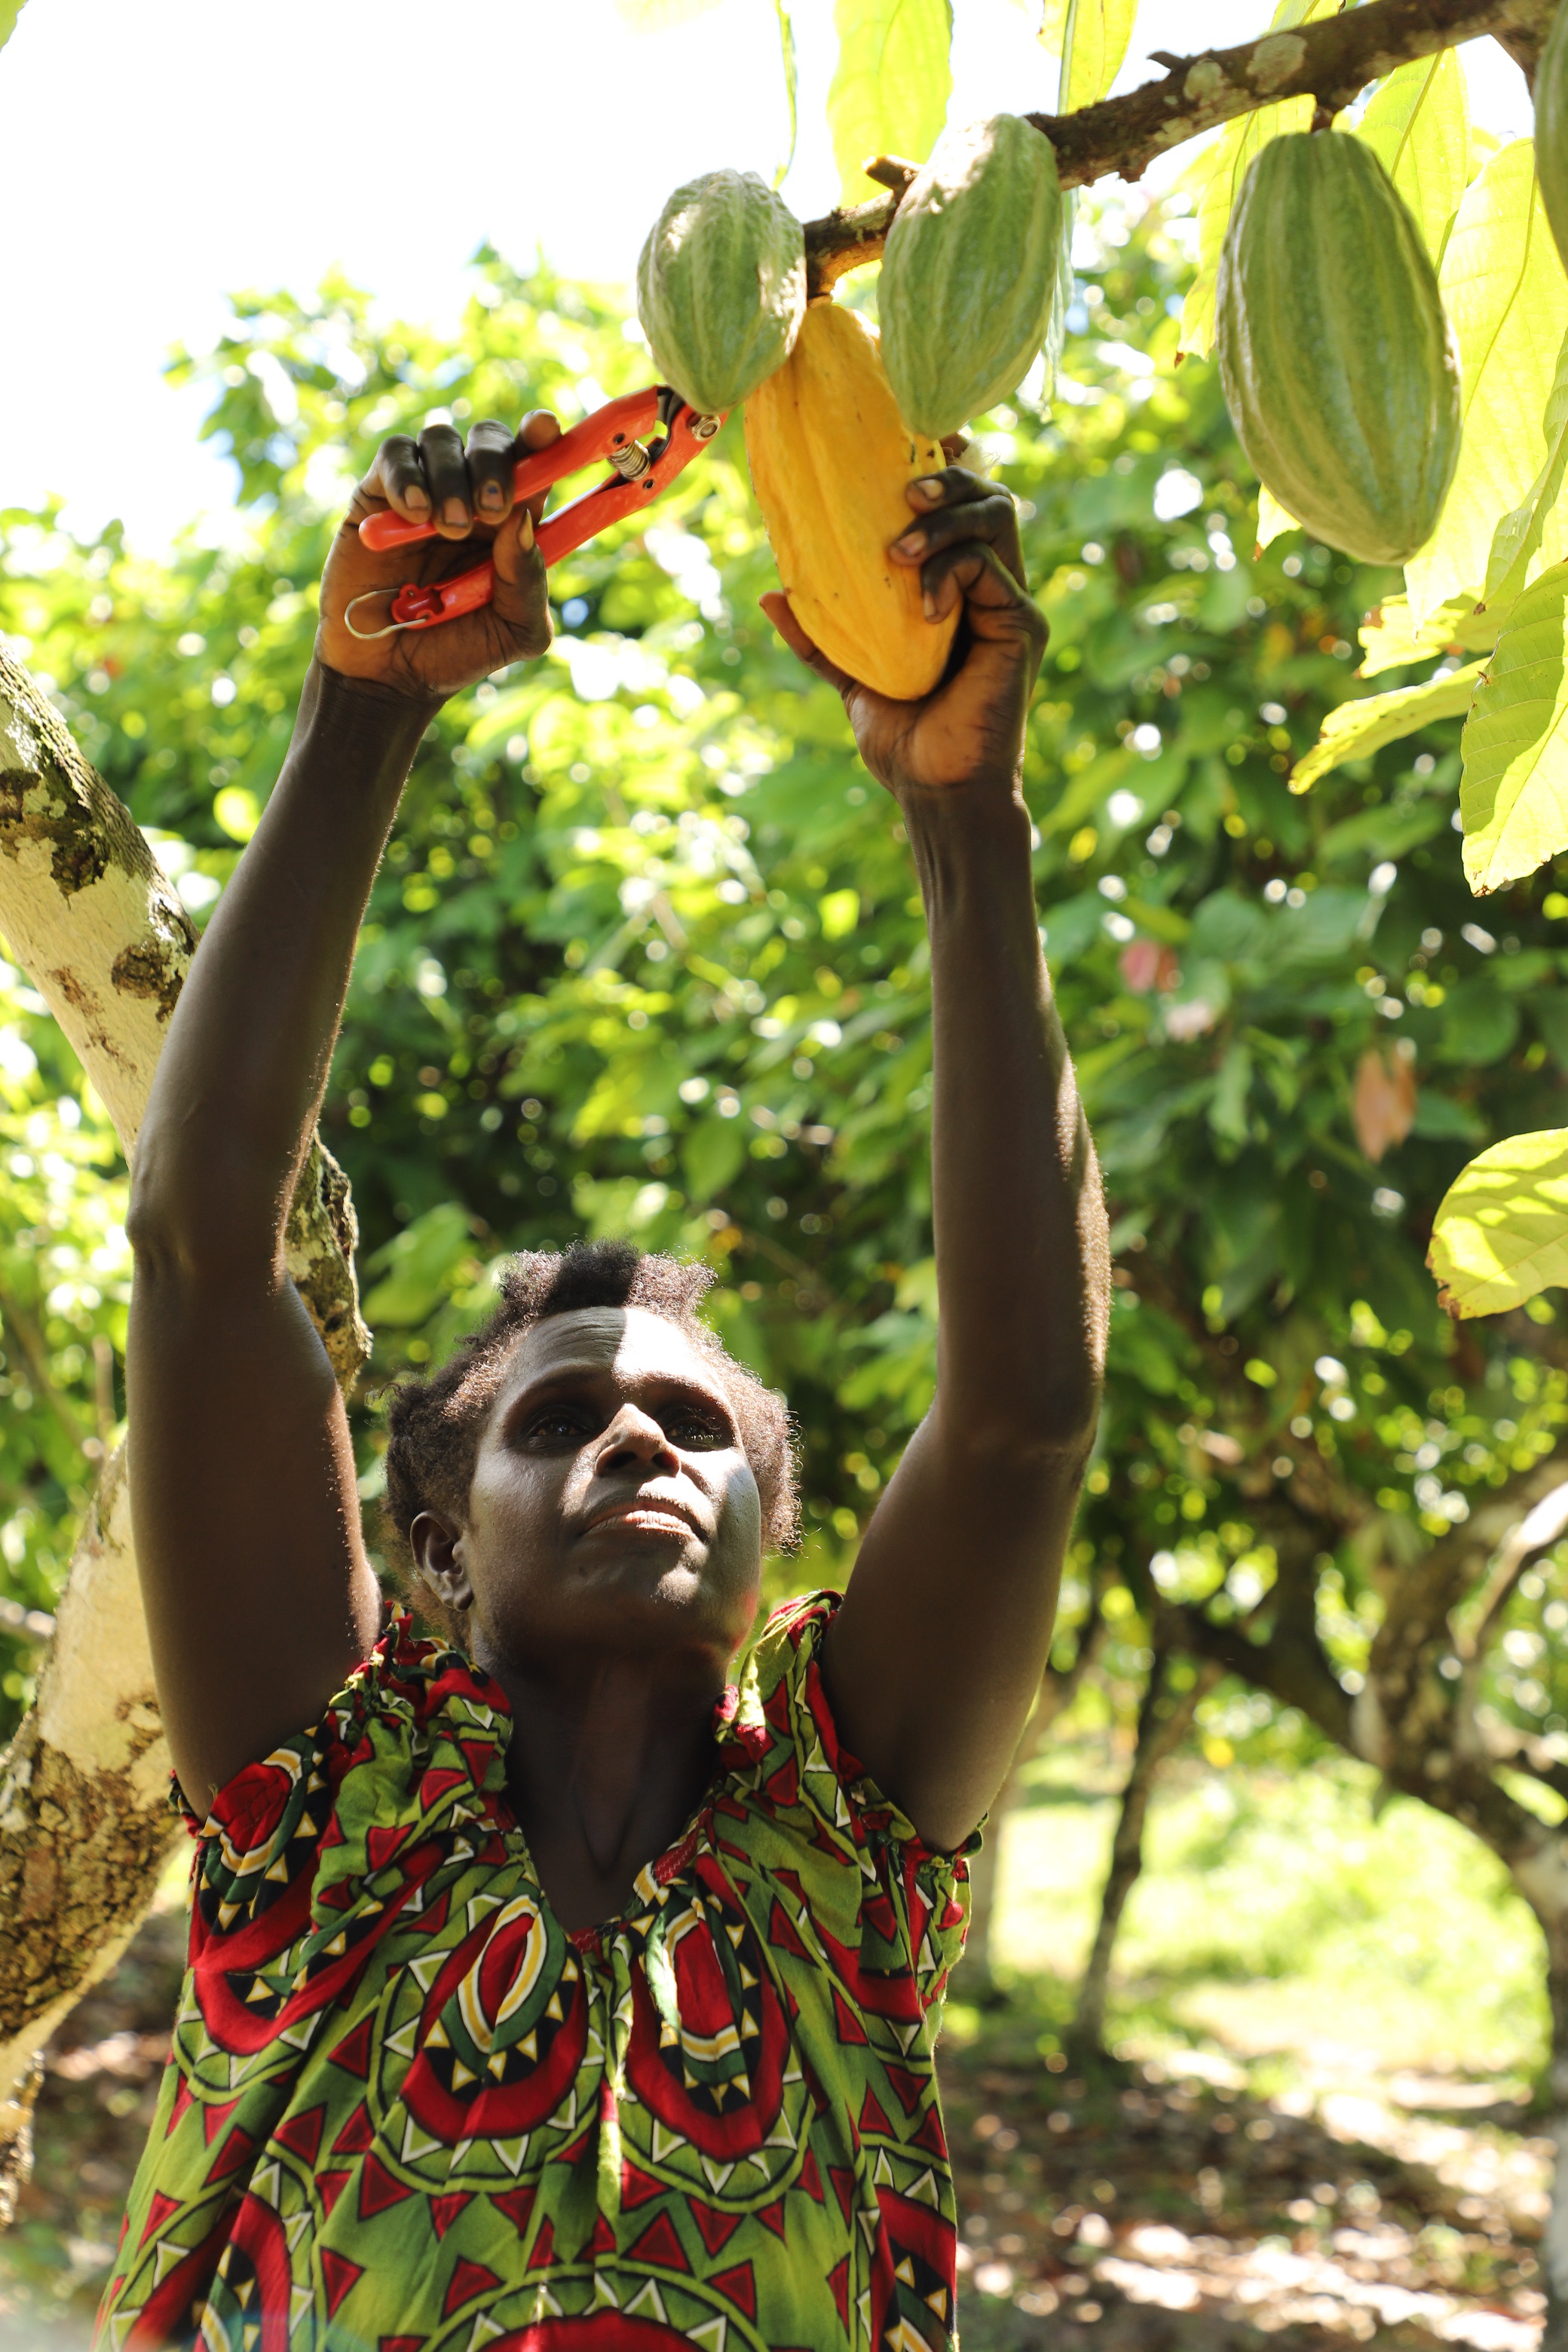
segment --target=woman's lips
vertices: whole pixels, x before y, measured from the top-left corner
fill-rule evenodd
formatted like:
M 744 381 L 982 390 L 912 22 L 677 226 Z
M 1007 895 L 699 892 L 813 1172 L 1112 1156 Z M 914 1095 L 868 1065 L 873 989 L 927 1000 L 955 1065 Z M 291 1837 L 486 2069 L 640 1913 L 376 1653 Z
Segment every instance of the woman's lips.
M 683 1537 L 697 1531 L 690 1517 L 677 1506 L 663 1502 L 641 1500 L 610 1507 L 596 1513 L 588 1523 L 589 1530 L 602 1527 L 616 1525 L 655 1532 L 679 1534 Z

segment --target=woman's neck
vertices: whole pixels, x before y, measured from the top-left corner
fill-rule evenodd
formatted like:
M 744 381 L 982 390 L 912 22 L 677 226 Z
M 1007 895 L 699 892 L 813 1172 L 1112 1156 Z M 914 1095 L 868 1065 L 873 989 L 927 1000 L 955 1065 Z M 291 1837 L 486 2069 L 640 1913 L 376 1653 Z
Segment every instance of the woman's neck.
M 596 1924 L 626 1908 L 637 1872 L 672 1843 L 688 1822 L 711 1779 L 716 1756 L 712 1713 L 723 1688 L 723 1670 L 709 1656 L 654 1659 L 603 1654 L 581 1661 L 552 1661 L 549 1672 L 482 1660 L 512 1705 L 512 1725 L 507 1759 L 508 1794 L 550 1906 L 568 1932 Z

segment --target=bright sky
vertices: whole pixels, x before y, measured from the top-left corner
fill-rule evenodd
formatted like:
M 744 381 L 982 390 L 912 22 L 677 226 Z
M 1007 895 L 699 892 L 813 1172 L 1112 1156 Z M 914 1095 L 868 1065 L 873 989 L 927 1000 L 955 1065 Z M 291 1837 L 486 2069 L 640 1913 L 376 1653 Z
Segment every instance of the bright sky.
M 541 246 L 562 268 L 626 281 L 646 232 L 673 185 L 720 164 L 772 173 L 784 150 L 784 113 L 773 0 L 724 0 L 693 23 L 650 37 L 630 32 L 609 0 L 525 8 L 516 0 L 470 0 L 458 16 L 406 0 L 270 0 L 265 11 L 184 0 L 30 0 L 0 62 L 8 185 L 26 194 L 26 231 L 8 242 L 6 341 L 14 360 L 0 377 L 0 506 L 63 495 L 78 529 L 121 515 L 134 541 L 153 547 L 200 511 L 230 504 L 231 469 L 196 441 L 203 396 L 164 385 L 159 371 L 175 341 L 202 346 L 222 330 L 225 292 L 246 286 L 310 288 L 336 263 L 402 316 L 449 322 L 461 311 L 466 259 L 487 236 L 519 262 Z M 1016 0 L 956 0 L 954 121 L 1050 104 L 1057 75 Z M 822 112 L 833 60 L 830 0 L 795 0 L 803 140 L 784 194 L 803 218 L 826 211 L 837 194 Z M 1523 79 L 1493 41 L 1465 49 L 1477 118 L 1506 136 L 1531 127 Z M 1149 49 L 1193 47 L 1191 0 L 1144 0 L 1120 89 L 1150 79 Z M 1243 39 L 1266 22 L 1267 0 L 1207 0 L 1201 30 L 1215 47 Z

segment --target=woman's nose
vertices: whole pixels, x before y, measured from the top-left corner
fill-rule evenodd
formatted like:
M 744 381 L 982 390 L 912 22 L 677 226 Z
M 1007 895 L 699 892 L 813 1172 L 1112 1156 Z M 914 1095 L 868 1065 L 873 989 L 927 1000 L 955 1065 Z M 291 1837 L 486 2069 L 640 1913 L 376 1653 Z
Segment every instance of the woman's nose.
M 626 1456 L 651 1463 L 662 1456 L 672 1469 L 677 1466 L 677 1456 L 658 1422 L 629 1402 L 617 1413 L 605 1433 L 597 1466 L 603 1471 Z

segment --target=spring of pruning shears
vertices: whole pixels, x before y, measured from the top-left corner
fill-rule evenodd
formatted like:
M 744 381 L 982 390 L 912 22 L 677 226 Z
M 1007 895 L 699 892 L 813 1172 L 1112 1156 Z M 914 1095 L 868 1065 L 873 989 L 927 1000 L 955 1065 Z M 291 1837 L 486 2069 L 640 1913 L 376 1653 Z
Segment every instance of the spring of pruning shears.
M 549 446 L 518 459 L 514 476 L 514 498 L 521 502 L 592 463 L 608 461 L 611 470 L 603 480 L 536 527 L 536 545 L 548 567 L 613 523 L 646 505 L 668 486 L 722 425 L 724 416 L 697 414 L 668 386 L 654 386 L 608 403 Z M 449 579 L 368 591 L 351 601 L 344 616 L 352 635 L 369 639 L 402 629 L 432 627 L 480 608 L 493 598 L 494 565 L 487 561 Z M 409 522 L 389 510 L 367 517 L 358 527 L 364 546 L 381 551 L 437 537 L 434 524 Z M 361 631 L 353 621 L 357 605 L 391 595 L 389 623 L 374 631 Z

